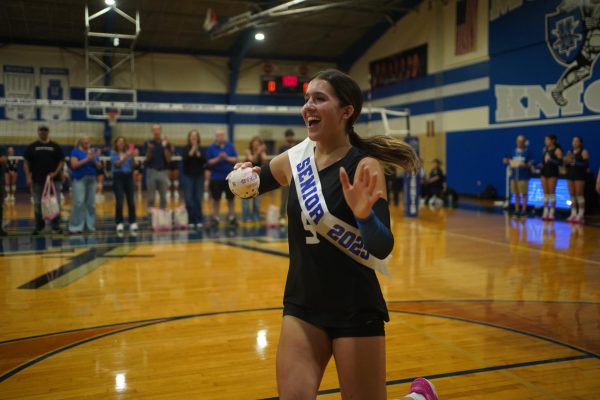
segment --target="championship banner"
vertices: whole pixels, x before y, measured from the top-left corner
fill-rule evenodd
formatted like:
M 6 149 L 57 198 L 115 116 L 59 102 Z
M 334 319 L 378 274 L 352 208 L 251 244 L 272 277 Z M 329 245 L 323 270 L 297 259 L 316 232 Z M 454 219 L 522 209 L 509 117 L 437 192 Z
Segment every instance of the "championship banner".
M 4 65 L 3 68 L 4 78 L 3 76 L 5 97 L 26 100 L 35 100 L 35 95 L 34 72 L 34 67 L 8 65 Z M 34 120 L 36 117 L 35 107 L 31 105 L 10 105 L 6 104 L 5 113 L 7 119 L 18 120 Z
M 42 67 L 40 70 L 40 89 L 41 99 L 52 100 L 62 100 L 69 99 L 70 88 L 69 81 L 69 70 L 66 68 L 54 68 Z M 70 109 L 62 107 L 50 106 L 41 107 L 41 120 L 63 121 L 72 119 Z

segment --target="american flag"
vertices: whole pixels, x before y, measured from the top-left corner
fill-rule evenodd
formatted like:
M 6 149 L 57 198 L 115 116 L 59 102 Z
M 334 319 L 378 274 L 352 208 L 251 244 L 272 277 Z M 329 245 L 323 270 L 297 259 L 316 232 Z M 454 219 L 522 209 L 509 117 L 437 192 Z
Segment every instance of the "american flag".
M 457 55 L 465 54 L 475 50 L 476 45 L 477 17 L 477 6 L 478 0 L 457 0 L 456 5 L 456 30 L 455 53 Z

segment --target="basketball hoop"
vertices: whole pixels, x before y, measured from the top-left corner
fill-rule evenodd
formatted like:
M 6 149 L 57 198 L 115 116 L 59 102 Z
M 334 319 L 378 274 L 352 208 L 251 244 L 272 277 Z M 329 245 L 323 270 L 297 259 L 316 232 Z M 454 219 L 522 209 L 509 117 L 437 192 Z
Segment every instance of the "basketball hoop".
M 106 113 L 108 121 L 108 125 L 111 127 L 114 127 L 117 123 L 119 112 L 117 111 L 110 111 Z

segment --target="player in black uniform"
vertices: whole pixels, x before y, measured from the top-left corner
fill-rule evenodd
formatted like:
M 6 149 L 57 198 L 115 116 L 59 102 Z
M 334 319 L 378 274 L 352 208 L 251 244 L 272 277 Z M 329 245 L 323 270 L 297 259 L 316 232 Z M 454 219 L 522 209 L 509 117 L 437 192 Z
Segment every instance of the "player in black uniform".
M 14 149 L 13 147 L 8 147 L 7 152 L 8 159 L 6 165 L 5 183 L 6 191 L 6 200 L 14 202 L 15 201 L 16 185 L 18 178 L 18 160 L 10 158 L 15 156 Z
M 412 148 L 403 142 L 388 136 L 377 136 L 363 139 L 354 131 L 353 126 L 362 108 L 362 92 L 352 78 L 336 70 L 327 70 L 317 74 L 309 83 L 302 113 L 308 132 L 308 138 L 254 171 L 260 173 L 260 194 L 284 185 L 290 185 L 288 210 L 290 264 L 284 296 L 284 313 L 277 355 L 277 381 L 280 399 L 302 399 L 315 398 L 326 366 L 332 355 L 335 359 L 343 398 L 381 400 L 386 398 L 384 323 L 389 320 L 387 308 L 374 270 L 386 271 L 384 259 L 391 253 L 393 243 L 382 163 L 395 164 L 409 171 L 417 169 L 419 162 Z M 437 400 L 433 387 L 426 379 L 418 378 L 411 386 L 408 399 Z M 251 167 L 250 162 L 235 167 Z
M 584 193 L 586 174 L 588 173 L 589 161 L 589 154 L 587 150 L 583 148 L 583 141 L 581 137 L 575 136 L 572 141 L 573 149 L 566 154 L 565 161 L 567 172 L 568 187 L 571 198 L 571 215 L 567 219 L 568 222 L 584 223 L 585 203 Z
M 555 196 L 556 185 L 559 174 L 559 167 L 563 161 L 563 157 L 562 150 L 555 135 L 551 134 L 545 137 L 545 146 L 542 153 L 541 182 L 544 193 L 543 201 L 544 207 L 542 217 L 543 220 L 554 220 L 554 214 L 556 201 Z

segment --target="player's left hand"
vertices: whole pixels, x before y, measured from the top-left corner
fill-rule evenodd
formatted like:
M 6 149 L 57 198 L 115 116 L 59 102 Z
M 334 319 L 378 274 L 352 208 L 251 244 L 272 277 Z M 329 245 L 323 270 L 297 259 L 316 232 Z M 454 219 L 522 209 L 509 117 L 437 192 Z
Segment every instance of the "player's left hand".
M 340 170 L 340 179 L 342 186 L 345 200 L 357 218 L 364 219 L 368 217 L 374 204 L 383 196 L 382 190 L 375 190 L 378 178 L 378 172 L 371 172 L 367 166 L 361 165 L 355 175 L 353 184 L 350 184 L 349 176 L 343 167 Z

